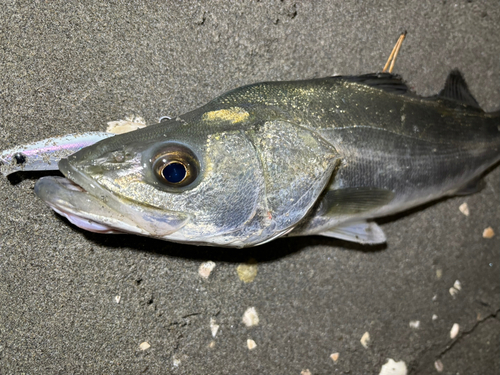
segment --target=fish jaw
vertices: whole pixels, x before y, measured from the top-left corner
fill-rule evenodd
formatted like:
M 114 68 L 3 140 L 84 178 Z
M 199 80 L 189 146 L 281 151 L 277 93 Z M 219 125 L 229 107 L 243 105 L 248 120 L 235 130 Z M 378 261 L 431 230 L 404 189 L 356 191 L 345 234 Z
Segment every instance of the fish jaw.
M 136 226 L 132 223 L 128 223 L 116 219 L 118 213 L 104 206 L 94 197 L 89 194 L 83 189 L 66 178 L 61 177 L 47 176 L 40 179 L 35 186 L 35 193 L 41 199 L 51 208 L 59 214 L 65 217 L 71 222 L 79 227 L 88 231 L 100 233 L 116 233 L 127 232 L 147 235 L 147 233 Z M 85 206 L 84 211 L 81 207 Z
M 44 201 L 56 212 L 67 218 L 71 222 L 81 228 L 92 232 L 103 233 L 129 233 L 151 237 L 160 238 L 170 235 L 178 230 L 188 223 L 190 219 L 189 215 L 182 213 L 161 211 L 161 216 L 156 208 L 134 205 L 129 202 L 124 202 L 106 190 L 71 166 L 66 159 L 62 159 L 59 164 L 60 170 L 67 178 L 49 176 L 41 178 L 35 185 L 35 194 Z

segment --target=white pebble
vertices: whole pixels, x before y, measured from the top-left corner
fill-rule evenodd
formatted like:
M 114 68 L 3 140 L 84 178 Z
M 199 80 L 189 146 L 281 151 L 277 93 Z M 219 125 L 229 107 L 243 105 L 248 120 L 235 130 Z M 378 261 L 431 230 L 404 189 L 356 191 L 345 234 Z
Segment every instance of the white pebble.
M 213 269 L 215 268 L 216 264 L 212 261 L 208 261 L 203 263 L 202 263 L 199 268 L 198 272 L 200 276 L 206 279 L 209 277 Z
M 438 372 L 442 372 L 444 368 L 444 366 L 442 362 L 440 361 L 442 360 L 436 360 L 434 364 L 436 369 Z
M 248 339 L 247 342 L 247 346 L 249 350 L 251 350 L 255 349 L 257 345 L 256 344 L 254 340 L 250 339 Z
M 436 275 L 437 279 L 441 279 L 443 273 L 442 269 L 436 269 Z
M 404 361 L 395 362 L 394 360 L 389 358 L 387 363 L 383 365 L 379 374 L 380 375 L 406 375 L 407 373 L 407 369 L 406 365 Z
M 220 326 L 217 323 L 216 325 L 216 320 L 213 318 L 211 318 L 210 321 L 210 326 L 211 332 L 213 337 L 215 337 L 217 333 Z
M 243 323 L 248 327 L 256 326 L 259 322 L 259 318 L 257 313 L 255 307 L 249 307 L 245 312 L 242 319 Z
M 149 343 L 147 342 L 142 342 L 139 347 L 141 351 L 142 350 L 143 351 L 149 349 L 151 347 Z
M 420 321 L 410 321 L 409 325 L 411 328 L 418 329 L 420 325 Z
M 483 238 L 487 238 L 488 239 L 492 238 L 495 234 L 494 230 L 490 227 L 484 229 L 483 234 Z
M 450 332 L 450 338 L 453 339 L 458 335 L 460 327 L 459 328 L 459 324 L 455 323 L 452 327 L 451 331 Z
M 364 348 L 368 348 L 369 340 L 370 342 L 370 337 L 369 332 L 365 332 L 360 340 L 360 341 Z
M 464 203 L 459 206 L 459 210 L 466 216 L 469 216 L 469 208 L 467 204 L 467 203 L 464 202 Z

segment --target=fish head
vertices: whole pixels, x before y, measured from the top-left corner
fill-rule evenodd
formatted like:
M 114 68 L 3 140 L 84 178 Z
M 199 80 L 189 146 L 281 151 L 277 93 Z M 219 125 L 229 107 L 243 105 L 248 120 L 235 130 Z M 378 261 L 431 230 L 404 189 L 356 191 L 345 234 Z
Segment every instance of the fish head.
M 204 115 L 193 120 L 179 119 L 169 121 L 107 139 L 85 148 L 58 163 L 66 179 L 47 177 L 40 179 L 35 188 L 37 195 L 75 224 L 87 230 L 110 233 L 125 232 L 185 243 L 235 247 L 250 246 L 266 242 L 291 230 L 313 204 L 329 177 L 321 174 L 334 166 L 324 160 L 321 169 L 314 165 L 317 156 L 311 156 L 304 167 L 308 186 L 302 193 L 300 183 L 306 181 L 304 175 L 299 175 L 295 159 L 300 159 L 293 149 L 285 152 L 278 152 L 282 146 L 280 136 L 264 123 L 241 127 L 226 119 L 216 122 Z M 289 130 L 281 129 L 281 136 L 285 137 Z M 300 141 L 314 143 L 311 138 Z M 318 150 L 311 149 L 312 155 Z

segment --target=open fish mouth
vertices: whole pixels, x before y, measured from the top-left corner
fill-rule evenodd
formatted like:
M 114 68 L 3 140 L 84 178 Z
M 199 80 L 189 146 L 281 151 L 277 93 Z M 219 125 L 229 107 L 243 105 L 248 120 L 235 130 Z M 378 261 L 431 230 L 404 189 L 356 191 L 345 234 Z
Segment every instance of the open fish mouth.
M 190 219 L 188 215 L 179 212 L 160 210 L 153 207 L 136 205 L 131 202 L 126 202 L 100 186 L 94 181 L 71 166 L 67 159 L 62 159 L 59 163 L 60 170 L 67 178 L 52 176 L 42 177 L 35 185 L 35 194 L 44 201 L 56 212 L 65 217 L 72 223 L 79 227 L 88 231 L 100 233 L 129 233 L 160 238 L 164 238 L 177 231 L 185 225 Z

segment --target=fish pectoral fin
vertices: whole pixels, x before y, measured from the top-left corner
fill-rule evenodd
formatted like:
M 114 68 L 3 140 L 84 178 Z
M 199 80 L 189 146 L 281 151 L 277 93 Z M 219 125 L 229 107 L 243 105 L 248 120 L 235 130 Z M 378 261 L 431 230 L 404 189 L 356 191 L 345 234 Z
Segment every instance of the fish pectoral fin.
M 392 191 L 384 189 L 363 187 L 355 188 L 349 188 L 330 190 L 326 192 L 321 201 L 322 207 L 319 213 L 320 215 L 332 217 L 333 216 L 353 215 L 367 212 L 375 210 L 387 204 L 393 199 L 394 195 Z
M 386 237 L 382 229 L 374 222 L 358 221 L 360 222 L 351 222 L 337 226 L 326 231 L 319 233 L 319 235 L 330 237 L 357 243 L 374 245 L 386 242 Z
M 438 95 L 438 97 L 448 99 L 468 106 L 482 111 L 478 103 L 475 98 L 471 94 L 465 81 L 462 75 L 459 70 L 455 69 L 456 70 L 451 71 L 446 80 L 445 85 L 443 89 Z

